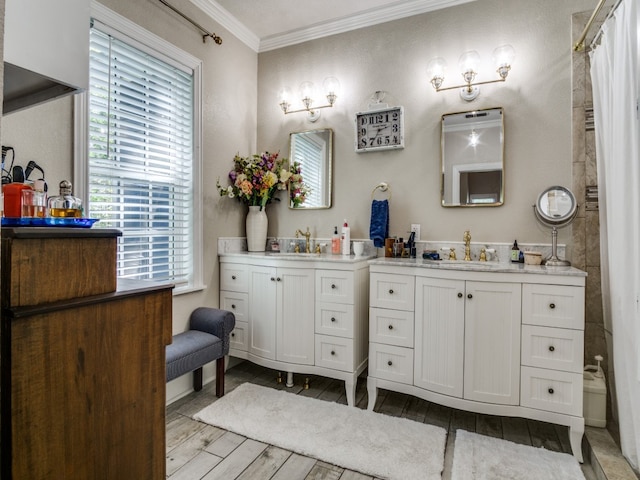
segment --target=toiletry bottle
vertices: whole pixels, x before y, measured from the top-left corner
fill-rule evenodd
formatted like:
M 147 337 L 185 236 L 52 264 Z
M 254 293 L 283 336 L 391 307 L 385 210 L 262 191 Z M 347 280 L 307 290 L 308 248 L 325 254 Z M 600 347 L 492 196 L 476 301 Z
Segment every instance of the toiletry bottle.
M 519 263 L 520 250 L 517 243 L 517 240 L 515 240 L 511 250 L 511 262 Z
M 22 213 L 22 191 L 28 189 L 32 189 L 32 186 L 28 184 L 20 182 L 12 182 L 2 186 L 2 192 L 4 196 L 4 217 L 20 218 Z
M 332 254 L 340 254 L 341 252 L 341 248 L 340 237 L 338 233 L 337 226 L 334 226 L 334 232 L 332 237 L 331 246 L 331 250 Z
M 60 196 L 49 197 L 48 203 L 49 215 L 52 217 L 61 217 L 82 218 L 82 201 L 72 195 L 72 184 L 64 179 L 59 185 Z
M 519 263 L 524 263 L 524 252 L 521 250 L 520 249 L 518 260 Z
M 350 255 L 350 249 L 351 251 L 350 244 L 350 227 L 349 227 L 346 219 L 345 218 L 342 230 L 342 254 L 345 255 Z

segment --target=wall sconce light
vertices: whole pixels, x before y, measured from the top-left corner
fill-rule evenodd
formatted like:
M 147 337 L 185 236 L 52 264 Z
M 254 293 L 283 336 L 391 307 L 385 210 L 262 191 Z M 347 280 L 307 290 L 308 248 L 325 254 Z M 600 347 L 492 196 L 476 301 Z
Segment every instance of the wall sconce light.
M 327 77 L 323 83 L 323 87 L 328 103 L 324 105 L 317 106 L 313 106 L 315 92 L 315 88 L 312 82 L 306 81 L 301 84 L 299 92 L 300 99 L 304 108 L 294 110 L 290 110 L 291 105 L 290 102 L 292 95 L 291 89 L 288 87 L 283 88 L 279 93 L 279 104 L 284 114 L 303 112 L 308 112 L 308 121 L 315 122 L 320 116 L 319 109 L 333 107 L 339 94 L 340 84 L 337 78 L 333 77 Z
M 459 67 L 465 83 L 466 84 L 442 88 L 446 66 L 446 62 L 442 57 L 437 57 L 429 61 L 427 68 L 428 75 L 432 85 L 437 92 L 446 90 L 459 89 L 461 98 L 467 101 L 472 101 L 479 95 L 480 91 L 478 85 L 500 82 L 504 82 L 508 75 L 515 55 L 515 51 L 511 45 L 504 45 L 496 48 L 493 53 L 492 58 L 500 78 L 494 80 L 478 82 L 474 82 L 480 62 L 480 57 L 477 51 L 469 51 L 462 54 L 459 60 Z

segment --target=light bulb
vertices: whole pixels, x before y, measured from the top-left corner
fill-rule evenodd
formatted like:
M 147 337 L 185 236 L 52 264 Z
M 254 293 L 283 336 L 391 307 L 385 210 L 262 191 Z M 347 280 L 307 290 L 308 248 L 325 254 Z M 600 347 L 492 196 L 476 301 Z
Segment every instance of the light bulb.
M 330 76 L 325 79 L 323 83 L 323 87 L 326 95 L 333 95 L 338 96 L 340 93 L 340 82 L 336 77 Z
M 473 50 L 474 51 L 468 51 L 462 54 L 459 59 L 459 67 L 462 74 L 466 82 L 471 83 L 475 78 L 480 62 L 480 57 L 477 51 Z
M 314 86 L 312 82 L 306 81 L 300 84 L 300 94 L 301 100 L 306 109 L 310 108 L 313 102 L 314 92 Z
M 431 59 L 427 65 L 427 74 L 430 81 L 435 89 L 437 89 L 441 86 L 444 79 L 444 75 L 446 68 L 446 61 L 441 57 L 437 57 L 432 59 Z
M 496 68 L 498 73 L 502 79 L 506 78 L 511 68 L 512 63 L 515 57 L 515 51 L 512 46 L 507 44 L 497 47 L 494 51 L 492 55 L 492 59 Z
M 278 98 L 279 104 L 285 114 L 290 106 L 290 101 L 292 97 L 292 90 L 288 87 L 283 87 L 278 93 Z
M 340 92 L 340 84 L 339 80 L 335 77 L 330 76 L 324 80 L 323 85 L 326 97 L 329 105 L 333 105 L 335 102 Z

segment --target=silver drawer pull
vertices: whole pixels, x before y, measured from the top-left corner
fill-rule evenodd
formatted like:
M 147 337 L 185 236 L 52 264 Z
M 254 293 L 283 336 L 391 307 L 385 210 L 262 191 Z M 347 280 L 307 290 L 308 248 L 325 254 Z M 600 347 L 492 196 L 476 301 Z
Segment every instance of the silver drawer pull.
M 554 352 L 555 351 L 555 347 L 552 345 L 550 346 L 548 347 L 550 348 L 548 348 L 550 352 Z
M 388 327 L 389 330 L 393 330 L 393 325 L 390 324 Z
M 552 302 L 549 306 L 549 308 L 554 309 L 555 309 L 556 305 L 553 303 Z
M 548 391 L 549 394 L 554 394 L 554 390 L 553 388 L 549 388 Z

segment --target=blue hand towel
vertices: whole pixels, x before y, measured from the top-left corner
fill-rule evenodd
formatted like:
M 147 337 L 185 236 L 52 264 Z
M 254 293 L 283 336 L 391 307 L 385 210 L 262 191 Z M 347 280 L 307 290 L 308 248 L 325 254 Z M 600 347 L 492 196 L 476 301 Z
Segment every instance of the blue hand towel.
M 373 242 L 375 247 L 380 248 L 384 247 L 384 243 L 389 233 L 389 202 L 386 200 L 373 200 L 371 208 L 370 238 Z

